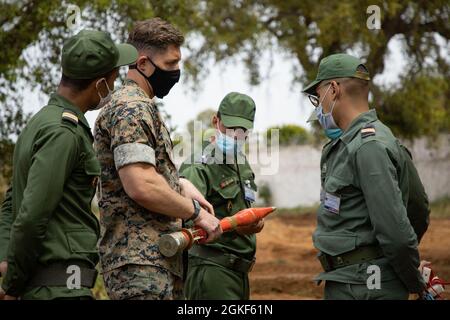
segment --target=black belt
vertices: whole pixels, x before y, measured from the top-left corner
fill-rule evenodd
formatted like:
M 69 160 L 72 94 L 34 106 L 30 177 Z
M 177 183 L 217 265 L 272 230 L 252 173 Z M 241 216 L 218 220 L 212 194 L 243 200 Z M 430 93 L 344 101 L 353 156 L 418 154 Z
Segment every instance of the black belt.
M 194 245 L 189 251 L 189 255 L 201 258 L 207 260 L 209 260 L 226 268 L 231 269 L 238 272 L 247 273 L 251 271 L 255 263 L 256 259 L 249 260 L 236 256 L 236 255 L 202 245 Z
M 80 287 L 93 288 L 95 284 L 98 273 L 96 269 L 89 268 L 85 263 L 73 262 L 75 263 L 56 263 L 46 266 L 41 266 L 37 267 L 33 275 L 33 276 L 27 284 L 27 285 L 31 287 L 50 286 L 59 286 L 70 287 L 67 285 L 72 283 L 70 280 L 68 284 L 68 279 L 77 273 L 72 270 L 68 270 L 71 265 L 79 268 L 80 272 Z
M 318 258 L 323 268 L 326 272 L 332 271 L 336 269 L 351 265 L 363 263 L 372 260 L 383 257 L 383 252 L 379 246 L 363 246 L 365 247 L 360 247 L 352 251 L 344 253 L 340 255 L 334 256 L 329 255 L 323 252 L 318 253 Z

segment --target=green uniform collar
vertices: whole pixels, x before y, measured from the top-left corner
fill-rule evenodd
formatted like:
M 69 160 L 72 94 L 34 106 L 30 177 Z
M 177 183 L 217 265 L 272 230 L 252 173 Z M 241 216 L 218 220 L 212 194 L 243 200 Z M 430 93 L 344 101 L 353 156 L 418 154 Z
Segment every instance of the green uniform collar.
M 370 110 L 359 115 L 356 119 L 354 119 L 347 129 L 340 138 L 345 144 L 348 144 L 361 129 L 362 125 L 368 123 L 378 120 L 375 108 Z
M 78 107 L 73 104 L 68 100 L 62 96 L 56 93 L 52 93 L 54 94 L 51 94 L 50 99 L 48 103 L 48 105 L 55 105 L 72 111 L 75 112 L 79 120 L 84 126 L 90 130 L 90 128 L 89 124 L 84 115 Z

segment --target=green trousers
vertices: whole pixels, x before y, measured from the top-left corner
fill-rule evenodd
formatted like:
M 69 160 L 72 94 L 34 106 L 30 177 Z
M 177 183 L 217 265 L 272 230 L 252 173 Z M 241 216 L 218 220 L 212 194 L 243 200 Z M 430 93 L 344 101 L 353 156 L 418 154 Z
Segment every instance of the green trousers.
M 326 281 L 325 286 L 324 299 L 329 300 L 407 300 L 409 296 L 409 292 L 400 280 L 396 279 L 388 281 L 381 282 L 381 289 L 368 289 L 366 284 L 354 284 L 331 281 Z
M 190 258 L 185 284 L 185 295 L 187 299 L 192 300 L 248 300 L 250 295 L 249 286 L 248 273 L 237 272 L 199 258 Z

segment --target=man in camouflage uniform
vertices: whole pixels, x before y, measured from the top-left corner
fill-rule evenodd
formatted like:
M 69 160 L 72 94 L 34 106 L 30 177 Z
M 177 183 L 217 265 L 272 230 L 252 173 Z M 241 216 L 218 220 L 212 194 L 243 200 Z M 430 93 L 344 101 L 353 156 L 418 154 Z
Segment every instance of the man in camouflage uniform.
M 222 218 L 233 215 L 239 211 L 250 207 L 255 199 L 256 186 L 254 180 L 254 174 L 242 151 L 247 131 L 252 128 L 255 114 L 255 103 L 248 95 L 232 92 L 225 96 L 220 104 L 218 114 L 213 116 L 212 122 L 216 134 L 212 139 L 214 143 L 210 146 L 205 146 L 203 153 L 197 160 L 195 156 L 181 165 L 180 174 L 190 180 L 212 204 L 218 217 Z M 249 282 L 248 275 L 255 261 L 256 243 L 256 233 L 262 230 L 264 223 L 262 219 L 259 222 L 247 227 L 239 227 L 237 231 L 224 234 L 218 241 L 210 244 L 194 245 L 189 252 L 189 266 L 186 279 L 185 294 L 188 299 L 236 299 L 249 299 Z
M 156 96 L 160 98 L 164 97 L 180 77 L 179 63 L 181 56 L 180 47 L 184 40 L 183 36 L 173 26 L 158 18 L 137 22 L 127 41 L 138 49 L 139 55 L 134 68 L 130 70 L 122 87 L 114 93 L 111 101 L 98 116 L 95 128 L 95 147 L 102 170 L 98 197 L 101 217 L 101 228 L 100 253 L 102 270 L 106 289 L 111 299 L 178 299 L 183 297 L 182 292 L 182 254 L 168 259 L 160 254 L 157 242 L 162 234 L 179 230 L 182 225 L 182 219 L 191 220 L 209 233 L 209 242 L 221 234 L 219 220 L 212 215 L 213 209 L 198 191 L 186 179 L 180 179 L 173 160 L 172 151 L 173 146 L 168 131 L 152 98 Z M 209 209 L 210 213 L 199 206 Z

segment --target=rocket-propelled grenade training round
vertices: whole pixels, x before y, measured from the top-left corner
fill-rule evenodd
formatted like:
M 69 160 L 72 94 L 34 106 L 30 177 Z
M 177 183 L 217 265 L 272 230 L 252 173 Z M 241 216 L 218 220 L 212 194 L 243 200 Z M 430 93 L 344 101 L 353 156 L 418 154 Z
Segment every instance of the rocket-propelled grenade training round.
M 206 239 L 208 235 L 206 231 L 199 227 L 195 227 L 190 229 L 186 229 L 161 236 L 158 243 L 160 251 L 165 257 L 171 257 L 180 252 L 191 247 L 196 242 Z M 247 226 L 257 222 L 277 209 L 274 207 L 264 207 L 262 208 L 248 208 L 240 211 L 232 216 L 223 218 L 220 222 L 221 227 L 223 232 L 228 232 L 233 231 L 242 226 Z

